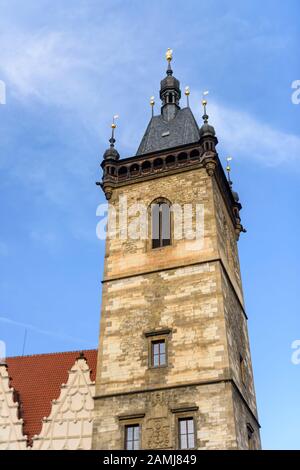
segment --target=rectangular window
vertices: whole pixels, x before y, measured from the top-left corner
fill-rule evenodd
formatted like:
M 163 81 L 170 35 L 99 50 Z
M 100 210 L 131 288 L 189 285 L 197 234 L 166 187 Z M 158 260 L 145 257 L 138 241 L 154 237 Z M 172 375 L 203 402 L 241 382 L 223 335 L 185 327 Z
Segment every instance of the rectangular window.
M 140 448 L 140 425 L 127 425 L 129 426 L 125 426 L 125 449 L 128 450 L 139 450 Z
M 183 419 L 179 419 L 179 445 L 180 449 L 191 449 L 195 448 L 195 438 L 194 423 L 194 419 L 192 418 L 181 418 Z
M 152 366 L 154 367 L 158 367 L 166 365 L 166 344 L 165 340 L 159 340 L 155 341 L 152 341 L 151 345 L 152 361 Z
M 151 208 L 152 226 L 152 248 L 157 248 L 167 246 L 171 244 L 171 210 L 169 204 L 165 202 L 157 202 L 152 204 Z

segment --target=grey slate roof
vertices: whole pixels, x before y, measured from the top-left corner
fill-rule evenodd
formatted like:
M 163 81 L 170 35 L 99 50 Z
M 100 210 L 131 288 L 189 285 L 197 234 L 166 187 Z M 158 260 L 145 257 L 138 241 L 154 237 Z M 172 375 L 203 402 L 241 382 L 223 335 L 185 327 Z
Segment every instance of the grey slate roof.
M 200 139 L 199 129 L 193 114 L 190 109 L 191 108 L 185 107 L 187 108 L 179 109 L 174 119 L 165 122 L 162 115 L 152 117 L 149 123 L 141 142 L 136 155 L 140 155 L 169 148 L 196 142 Z

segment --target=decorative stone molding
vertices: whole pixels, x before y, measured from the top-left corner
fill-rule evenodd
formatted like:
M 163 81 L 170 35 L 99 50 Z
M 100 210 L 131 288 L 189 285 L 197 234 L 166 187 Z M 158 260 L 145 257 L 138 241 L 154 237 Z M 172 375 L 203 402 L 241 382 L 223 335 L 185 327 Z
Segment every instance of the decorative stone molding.
M 147 442 L 147 449 L 165 449 L 169 448 L 171 444 L 170 433 L 170 426 L 168 418 L 156 418 L 148 421 L 147 434 L 148 437 Z
M 44 417 L 41 433 L 33 438 L 32 450 L 91 450 L 91 444 L 93 420 L 95 385 L 90 378 L 90 370 L 84 358 L 78 358 L 69 373 L 67 384 L 62 386 L 60 395 L 58 399 L 52 401 L 52 408 L 49 417 Z
M 203 164 L 205 167 L 208 174 L 208 175 L 212 177 L 215 173 L 216 165 L 217 167 L 216 157 L 215 153 L 214 153 L 210 151 L 209 152 L 205 152 L 205 153 L 202 160 Z
M 237 223 L 235 229 L 236 235 L 236 239 L 238 242 L 241 233 L 246 233 L 246 230 L 241 223 Z
M 193 144 L 176 150 L 176 148 L 145 155 L 130 157 L 125 159 L 110 161 L 104 160 L 101 165 L 103 172 L 103 176 L 102 181 L 95 183 L 103 189 L 107 200 L 111 199 L 113 188 L 139 180 L 159 177 L 168 173 L 177 173 L 195 166 L 197 164 L 199 165 L 204 150 L 202 146 L 198 144 Z
M 19 418 L 19 402 L 14 401 L 15 391 L 9 384 L 10 380 L 6 365 L 0 363 L 0 450 L 26 450 L 27 438 L 23 434 L 22 430 L 23 424 L 23 420 Z

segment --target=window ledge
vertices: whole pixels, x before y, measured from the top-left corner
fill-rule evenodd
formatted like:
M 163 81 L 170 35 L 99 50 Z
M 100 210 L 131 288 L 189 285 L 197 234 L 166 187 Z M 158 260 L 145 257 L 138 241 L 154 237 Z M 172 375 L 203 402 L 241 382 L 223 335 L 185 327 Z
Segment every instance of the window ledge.
M 180 413 L 195 412 L 199 410 L 199 407 L 195 405 L 191 406 L 184 406 L 173 408 L 171 408 L 171 412 L 174 413 Z
M 141 412 L 141 413 L 119 415 L 118 417 L 119 421 L 124 420 L 139 419 L 144 418 L 145 414 L 145 412 Z
M 170 329 L 162 329 L 160 330 L 154 330 L 146 332 L 144 332 L 144 334 L 146 337 L 157 336 L 169 335 L 170 334 L 172 330 Z

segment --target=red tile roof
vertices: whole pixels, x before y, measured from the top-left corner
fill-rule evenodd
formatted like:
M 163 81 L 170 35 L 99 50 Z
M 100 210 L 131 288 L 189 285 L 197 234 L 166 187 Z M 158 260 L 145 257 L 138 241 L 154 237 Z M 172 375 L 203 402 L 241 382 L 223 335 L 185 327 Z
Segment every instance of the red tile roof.
M 29 443 L 33 436 L 41 432 L 42 424 L 42 418 L 49 416 L 51 409 L 51 400 L 59 398 L 61 383 L 66 383 L 68 379 L 68 372 L 72 367 L 79 356 L 81 351 L 67 352 L 11 357 L 7 358 L 8 373 L 11 379 L 10 384 L 15 390 L 18 395 L 17 399 L 20 406 L 20 417 L 24 419 L 23 434 L 28 436 Z M 97 355 L 97 350 L 84 350 L 83 353 L 91 370 L 91 380 L 95 382 Z

